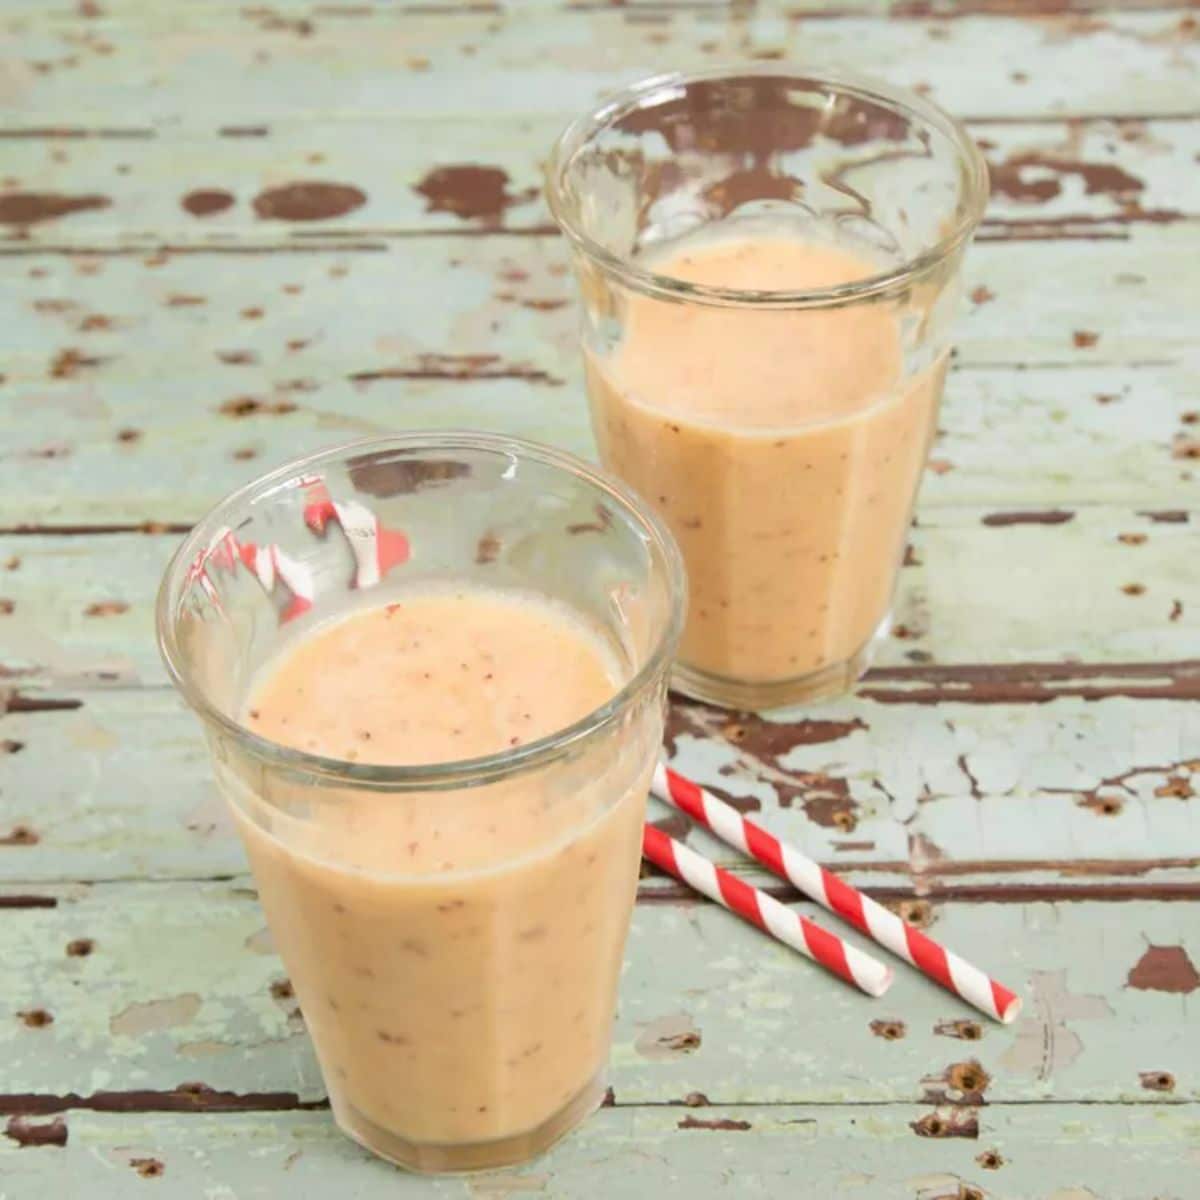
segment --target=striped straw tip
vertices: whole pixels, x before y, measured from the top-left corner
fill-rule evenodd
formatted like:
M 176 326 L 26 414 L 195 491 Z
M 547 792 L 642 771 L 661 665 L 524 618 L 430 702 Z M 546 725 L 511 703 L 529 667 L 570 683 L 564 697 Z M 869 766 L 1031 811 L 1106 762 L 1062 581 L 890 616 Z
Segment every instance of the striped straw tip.
M 1023 1002 L 1019 997 L 1013 996 L 1009 1002 L 999 1014 L 999 1018 L 1002 1024 L 1008 1025 L 1014 1022 L 1019 1015 L 1023 1006 Z
M 882 997 L 891 987 L 895 979 L 895 970 L 890 966 L 882 964 L 882 970 L 876 973 L 869 981 L 860 981 L 860 985 L 868 994 L 874 998 Z

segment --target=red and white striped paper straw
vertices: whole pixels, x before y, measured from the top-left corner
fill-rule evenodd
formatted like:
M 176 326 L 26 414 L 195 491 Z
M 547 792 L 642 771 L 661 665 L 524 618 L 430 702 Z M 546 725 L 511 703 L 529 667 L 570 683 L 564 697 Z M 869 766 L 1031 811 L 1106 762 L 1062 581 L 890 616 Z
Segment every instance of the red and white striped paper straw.
M 766 894 L 744 882 L 650 824 L 645 824 L 643 834 L 643 854 L 652 863 L 872 996 L 880 997 L 892 983 L 894 974 L 891 968 L 842 941 L 834 935 Z
M 783 843 L 729 805 L 660 763 L 653 776 L 652 793 L 708 828 L 723 841 L 754 858 L 829 911 L 839 915 L 864 934 L 918 968 L 922 973 L 990 1016 L 1006 1024 L 1015 1019 L 1022 1007 L 1019 997 L 968 962 L 947 949 L 794 848 Z

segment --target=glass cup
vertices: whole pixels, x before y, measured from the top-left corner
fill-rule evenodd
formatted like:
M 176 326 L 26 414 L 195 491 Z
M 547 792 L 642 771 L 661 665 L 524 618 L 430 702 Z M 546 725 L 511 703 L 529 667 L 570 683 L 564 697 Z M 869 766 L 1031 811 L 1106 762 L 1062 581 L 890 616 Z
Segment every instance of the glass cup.
M 601 1102 L 619 972 L 638 878 L 645 797 L 661 741 L 667 674 L 683 621 L 683 565 L 669 533 L 626 487 L 563 452 L 475 432 L 386 437 L 337 448 L 282 467 L 222 501 L 188 536 L 167 569 L 156 607 L 159 640 L 172 680 L 203 721 L 218 783 L 237 820 L 275 943 L 294 986 L 340 1128 L 370 1150 L 404 1167 L 431 1172 L 474 1170 L 513 1163 L 540 1153 Z M 245 697 L 265 665 L 324 621 L 442 580 L 547 596 L 585 623 L 619 663 L 622 679 L 605 705 L 551 736 L 481 758 L 410 767 L 369 765 L 316 756 L 263 739 L 242 722 Z M 418 820 L 449 848 L 438 868 L 405 869 L 405 830 Z
M 950 348 L 950 323 L 960 301 L 962 257 L 987 201 L 987 167 L 961 125 L 918 95 L 852 77 L 764 68 L 657 77 L 638 84 L 572 124 L 558 141 L 548 168 L 548 201 L 570 243 L 582 297 L 582 344 L 593 423 L 603 463 L 648 498 L 679 540 L 689 572 L 689 614 L 673 683 L 691 696 L 728 706 L 762 708 L 835 694 L 851 688 L 889 628 L 891 604 L 919 481 L 931 441 Z

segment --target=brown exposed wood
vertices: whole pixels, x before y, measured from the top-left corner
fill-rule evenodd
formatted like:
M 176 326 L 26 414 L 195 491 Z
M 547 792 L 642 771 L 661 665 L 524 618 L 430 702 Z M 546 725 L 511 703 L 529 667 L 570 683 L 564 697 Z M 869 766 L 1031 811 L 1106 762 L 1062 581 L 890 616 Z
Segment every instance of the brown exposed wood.
M 84 1096 L 77 1093 L 53 1094 L 42 1093 L 0 1094 L 0 1114 L 45 1115 L 79 1109 L 100 1112 L 250 1112 L 311 1111 L 328 1109 L 328 1101 L 301 1101 L 295 1092 L 237 1093 L 216 1090 L 200 1083 L 186 1083 L 168 1091 L 148 1090 L 100 1091 Z
M 231 255 L 238 256 L 335 254 L 341 256 L 351 253 L 388 252 L 387 241 L 366 239 L 333 241 L 331 237 L 327 244 L 308 242 L 291 244 L 284 242 L 257 243 L 250 241 L 189 244 L 165 242 L 158 240 L 119 246 L 42 243 L 32 244 L 0 244 L 0 257 L 52 256 L 141 257 L 150 252 L 165 255 Z M 300 237 L 304 231 L 297 231 L 293 236 Z M 428 236 L 422 232 L 412 236 Z
M 897 666 L 870 670 L 857 691 L 860 697 L 882 703 L 937 704 L 951 702 L 978 704 L 1013 703 L 1045 703 L 1069 695 L 1092 701 L 1114 697 L 1158 699 L 1200 699 L 1200 660 L 1157 663 L 1063 664 L 1046 663 L 930 665 Z
M 23 824 L 15 824 L 7 833 L 0 835 L 0 847 L 29 847 L 36 846 L 40 841 L 40 837 L 36 831 Z
M 1130 987 L 1140 990 L 1184 994 L 1189 994 L 1200 987 L 1200 976 L 1183 946 L 1164 946 L 1150 945 L 1128 974 L 1127 981 Z
M 1189 512 L 1185 510 L 1140 511 L 1139 515 L 1143 516 L 1155 523 L 1170 524 L 1187 524 L 1191 518 Z
M 707 1119 L 701 1119 L 690 1116 L 686 1116 L 676 1124 L 679 1129 L 696 1130 L 743 1131 L 749 1131 L 752 1127 L 751 1123 L 743 1120 L 727 1118 Z
M 933 1032 L 938 1035 L 964 1040 L 975 1041 L 980 1040 L 983 1036 L 983 1028 L 979 1022 L 967 1019 L 958 1019 L 940 1022 L 934 1027 Z
M 0 535 L 7 536 L 65 537 L 86 536 L 100 536 L 133 533 L 158 534 L 185 534 L 191 530 L 193 524 L 185 522 L 144 522 L 136 524 L 124 523 L 100 524 L 68 524 L 62 525 L 24 524 L 0 526 Z
M 347 377 L 352 382 L 365 384 L 386 380 L 427 380 L 468 381 L 509 379 L 555 386 L 561 386 L 564 381 L 544 370 L 521 364 L 506 364 L 495 355 L 421 354 L 414 364 L 354 372 Z
M 989 172 L 993 194 L 1001 194 L 1018 201 L 1043 203 L 1062 194 L 1064 177 L 1075 176 L 1082 180 L 1086 194 L 1104 194 L 1120 197 L 1134 196 L 1144 190 L 1144 182 L 1112 163 L 1089 163 L 1037 152 L 1022 152 L 1011 156 L 1002 162 L 989 162 Z
M 56 193 L 16 191 L 0 194 L 0 223 L 22 227 L 63 217 L 74 213 L 111 207 L 110 197 L 96 194 L 66 195 Z
M 94 140 L 152 140 L 158 136 L 156 129 L 131 127 L 123 128 L 109 127 L 91 128 L 76 126 L 32 126 L 8 128 L 0 130 L 0 139 L 41 140 L 83 139 Z
M 239 396 L 226 401 L 220 405 L 219 410 L 222 414 L 238 418 L 260 414 L 283 415 L 296 411 L 297 406 L 293 401 L 287 400 L 269 401 L 250 396 Z
M 231 208 L 235 202 L 235 197 L 229 192 L 223 189 L 196 189 L 184 195 L 180 202 L 182 207 L 193 216 L 201 218 L 217 214 Z
M 981 520 L 982 525 L 992 527 L 1003 527 L 1026 524 L 1059 525 L 1072 521 L 1076 514 L 1070 511 L 1060 510 L 1050 510 L 1046 511 L 1022 511 L 1000 512 L 985 515 Z
M 991 1075 L 976 1058 L 965 1061 L 952 1063 L 940 1075 L 928 1077 L 923 1081 L 924 1094 L 923 1103 L 938 1105 L 954 1104 L 978 1107 L 987 1104 L 985 1094 L 991 1082 Z
M 76 377 L 80 370 L 87 368 L 93 368 L 102 364 L 106 359 L 92 355 L 87 355 L 75 348 L 69 347 L 60 351 L 51 362 L 49 373 L 52 378 L 59 379 L 70 379 Z
M 969 1109 L 948 1108 L 931 1112 L 909 1125 L 919 1137 L 936 1138 L 963 1138 L 974 1139 L 979 1137 L 979 1125 L 977 1115 Z
M 21 693 L 7 693 L 0 688 L 0 714 L 7 712 L 34 713 L 41 712 L 68 711 L 83 707 L 83 701 L 76 699 L 65 699 L 26 695 Z
M 4 1136 L 17 1143 L 18 1147 L 25 1148 L 52 1146 L 61 1148 L 66 1146 L 69 1134 L 66 1122 L 59 1117 L 47 1123 L 36 1123 L 22 1116 L 11 1116 L 5 1125 Z
M 948 22 L 964 18 L 983 16 L 1021 20 L 1106 12 L 1112 9 L 1108 0 L 894 0 L 887 7 L 888 18 L 894 20 L 943 21 Z M 821 9 L 796 8 L 787 15 L 794 21 L 814 20 L 833 20 L 861 17 L 862 9 L 854 6 L 832 5 Z M 1194 6 L 1194 0 L 1150 0 L 1135 6 L 1160 11 L 1187 10 Z M 668 7 L 702 6 L 703 0 L 684 1 Z M 601 1 L 584 7 L 601 8 L 610 6 Z
M 479 220 L 487 224 L 497 224 L 509 208 L 529 201 L 537 194 L 535 189 L 513 194 L 508 191 L 509 175 L 499 167 L 471 164 L 456 164 L 434 168 L 413 189 L 425 198 L 427 211 L 448 213 L 465 220 Z
M 292 183 L 268 189 L 258 194 L 253 201 L 254 211 L 258 218 L 298 222 L 335 219 L 355 210 L 366 202 L 366 193 L 356 186 L 340 183 L 309 182 L 305 183 Z
M 93 602 L 84 609 L 84 616 L 92 618 L 101 618 L 123 614 L 128 611 L 129 605 L 122 601 L 115 601 L 114 600 Z

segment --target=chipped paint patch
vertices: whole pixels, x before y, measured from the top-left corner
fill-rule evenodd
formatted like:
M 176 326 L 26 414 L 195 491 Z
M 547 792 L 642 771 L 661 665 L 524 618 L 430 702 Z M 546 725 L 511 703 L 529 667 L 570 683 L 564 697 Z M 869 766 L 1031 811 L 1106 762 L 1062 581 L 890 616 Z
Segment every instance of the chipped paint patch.
M 1113 1015 L 1113 1009 L 1104 997 L 1090 994 L 1078 995 L 1068 991 L 1065 970 L 1032 972 L 1026 1005 L 1014 1028 L 1016 1036 L 1014 1042 L 1000 1057 L 1000 1064 L 1008 1070 L 1046 1080 L 1076 1061 L 1085 1047 L 1082 1039 L 1068 1023 L 1078 1021 L 1099 1020 Z
M 686 1116 L 677 1123 L 677 1128 L 684 1130 L 748 1131 L 752 1129 L 751 1123 L 744 1120 L 725 1118 L 701 1119 L 690 1116 Z
M 67 1145 L 69 1134 L 67 1123 L 59 1116 L 48 1122 L 36 1122 L 24 1116 L 13 1116 L 7 1122 L 4 1131 L 4 1136 L 13 1141 L 22 1149 L 49 1146 L 62 1148 Z
M 201 218 L 221 213 L 234 206 L 235 198 L 229 191 L 221 189 L 196 189 L 184 195 L 180 202 L 182 208 L 193 216 Z
M 1144 1071 L 1139 1073 L 1141 1087 L 1146 1090 L 1162 1093 L 1169 1093 L 1174 1092 L 1176 1084 L 1174 1075 L 1168 1071 Z
M 981 518 L 982 524 L 989 527 L 1004 527 L 1027 524 L 1052 525 L 1064 524 L 1074 520 L 1076 514 L 1072 511 L 1064 510 L 1048 510 L 1044 511 L 1019 511 L 990 513 Z
M 108 208 L 113 203 L 109 197 L 97 194 L 68 195 L 48 192 L 25 192 L 19 191 L 0 194 L 0 223 L 23 227 L 44 221 L 53 220 L 73 213 Z
M 924 1090 L 923 1103 L 939 1106 L 949 1104 L 979 1106 L 986 1104 L 985 1093 L 991 1082 L 991 1077 L 984 1067 L 975 1059 L 950 1064 L 940 1075 L 927 1077 L 922 1080 Z
M 457 164 L 434 168 L 412 189 L 426 199 L 426 212 L 445 212 L 465 220 L 479 220 L 487 224 L 498 224 L 508 208 L 526 203 L 537 195 L 537 189 L 528 189 L 515 194 L 508 190 L 509 176 L 502 168 L 470 164 Z
M 642 1057 L 651 1061 L 672 1061 L 682 1056 L 695 1053 L 701 1046 L 701 1032 L 690 1015 L 684 1012 L 665 1016 L 644 1024 L 634 1044 L 635 1051 Z
M 232 1052 L 237 1053 L 241 1048 L 230 1044 L 210 1039 L 184 1043 L 178 1046 L 177 1053 L 182 1057 L 193 1059 L 203 1059 L 218 1056 Z
M 202 1007 L 202 997 L 196 993 L 185 993 L 178 996 L 145 1002 L 131 1004 L 110 1018 L 109 1027 L 112 1034 L 120 1036 L 138 1036 L 148 1033 L 156 1032 L 191 1023 Z
M 934 1034 L 963 1040 L 977 1041 L 983 1037 L 983 1027 L 979 1022 L 967 1019 L 958 1019 L 938 1022 L 933 1029 Z
M 257 955 L 274 956 L 276 952 L 269 929 L 264 927 L 247 936 L 243 944 L 246 949 Z
M 1151 944 L 1126 977 L 1129 987 L 1139 990 L 1181 994 L 1189 994 L 1200 987 L 1200 976 L 1183 946 L 1159 946 Z
M 13 826 L 7 834 L 0 835 L 0 847 L 29 847 L 37 845 L 41 839 L 38 833 L 27 825 L 18 824 Z
M 303 222 L 334 219 L 360 208 L 367 200 L 366 192 L 354 185 L 339 183 L 309 182 L 288 184 L 264 190 L 255 197 L 252 203 L 255 214 L 261 219 Z
M 910 1123 L 910 1129 L 920 1137 L 931 1138 L 957 1138 L 976 1139 L 979 1135 L 978 1117 L 972 1109 L 966 1108 L 950 1107 L 929 1112 L 919 1119 Z
M 467 1181 L 468 1194 L 475 1200 L 507 1200 L 509 1197 L 546 1192 L 551 1177 L 544 1175 L 497 1175 L 490 1177 L 478 1177 Z
M 992 193 L 1023 203 L 1043 204 L 1061 195 L 1063 178 L 1074 176 L 1082 180 L 1086 194 L 1110 196 L 1122 200 L 1128 200 L 1145 190 L 1144 182 L 1115 164 L 1075 161 L 1032 151 L 1011 155 L 1004 162 L 988 164 Z

